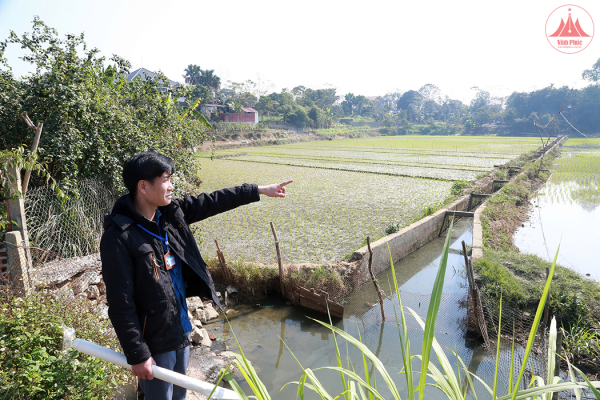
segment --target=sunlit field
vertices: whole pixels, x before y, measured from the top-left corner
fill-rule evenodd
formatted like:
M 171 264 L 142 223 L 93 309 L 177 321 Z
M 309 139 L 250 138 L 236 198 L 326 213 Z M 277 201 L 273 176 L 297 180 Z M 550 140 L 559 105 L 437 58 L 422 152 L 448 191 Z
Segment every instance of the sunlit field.
M 550 183 L 546 188 L 545 193 L 548 200 L 566 203 L 575 203 L 592 206 L 600 204 L 600 139 L 569 139 L 563 148 L 561 157 L 557 158 L 553 167 L 553 173 L 550 179 Z
M 284 262 L 335 262 L 359 248 L 367 236 L 377 238 L 382 236 L 386 227 L 391 223 L 403 225 L 413 220 L 424 208 L 443 202 L 450 194 L 450 189 L 454 180 L 473 180 L 491 170 L 494 165 L 504 164 L 522 153 L 539 147 L 539 140 L 527 138 L 465 137 L 396 137 L 388 138 L 348 139 L 217 151 L 214 156 L 231 155 L 235 156 L 211 160 L 212 153 L 199 153 L 202 163 L 200 191 L 207 192 L 244 183 L 268 184 L 293 179 L 288 188 L 288 197 L 284 200 L 263 197 L 261 201 L 209 219 L 198 224 L 196 233 L 204 255 L 215 256 L 214 238 L 218 239 L 227 258 L 269 263 L 276 262 L 276 257 L 269 222 L 273 222 L 277 229 Z

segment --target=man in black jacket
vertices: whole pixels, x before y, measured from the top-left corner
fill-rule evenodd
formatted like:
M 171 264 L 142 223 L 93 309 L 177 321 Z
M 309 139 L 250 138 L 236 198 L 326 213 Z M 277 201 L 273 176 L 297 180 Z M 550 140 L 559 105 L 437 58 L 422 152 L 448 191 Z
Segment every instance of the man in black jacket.
M 265 186 L 245 185 L 173 200 L 171 179 L 176 167 L 170 158 L 153 152 L 143 152 L 135 155 L 124 164 L 123 178 L 129 193 L 116 201 L 111 213 L 105 216 L 104 231 L 100 245 L 103 275 L 109 307 L 108 313 L 121 345 L 134 374 L 138 377 L 147 400 L 185 399 L 186 390 L 163 381 L 153 379 L 151 365 L 157 365 L 185 374 L 189 357 L 191 323 L 188 318 L 186 296 L 208 296 L 220 308 L 213 281 L 188 225 L 225 211 L 260 200 L 260 193 L 272 197 L 285 197 L 287 182 Z

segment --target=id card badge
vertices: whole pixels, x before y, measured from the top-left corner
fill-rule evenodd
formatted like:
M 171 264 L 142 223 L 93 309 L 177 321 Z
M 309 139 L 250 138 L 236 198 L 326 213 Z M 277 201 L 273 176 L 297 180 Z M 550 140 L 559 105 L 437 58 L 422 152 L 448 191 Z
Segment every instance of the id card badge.
M 176 263 L 175 256 L 170 254 L 170 252 L 167 252 L 164 256 L 165 265 L 167 270 L 170 270 L 176 266 Z

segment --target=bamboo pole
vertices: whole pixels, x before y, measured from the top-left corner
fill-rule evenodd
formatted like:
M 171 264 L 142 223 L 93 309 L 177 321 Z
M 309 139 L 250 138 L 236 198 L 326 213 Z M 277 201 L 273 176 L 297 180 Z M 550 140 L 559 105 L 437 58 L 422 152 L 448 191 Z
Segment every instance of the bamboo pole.
M 274 237 L 278 264 L 279 267 L 280 285 L 281 296 L 285 298 L 286 293 L 285 288 L 284 278 L 284 274 L 280 251 L 279 243 L 277 235 L 274 226 L 273 222 L 270 222 L 270 226 Z
M 373 282 L 378 295 L 381 309 L 382 318 L 382 322 L 385 322 L 385 318 L 383 300 L 381 292 L 381 290 L 372 270 L 372 262 L 373 254 L 370 243 L 370 237 L 367 237 L 367 245 L 369 253 L 368 268 L 371 278 Z

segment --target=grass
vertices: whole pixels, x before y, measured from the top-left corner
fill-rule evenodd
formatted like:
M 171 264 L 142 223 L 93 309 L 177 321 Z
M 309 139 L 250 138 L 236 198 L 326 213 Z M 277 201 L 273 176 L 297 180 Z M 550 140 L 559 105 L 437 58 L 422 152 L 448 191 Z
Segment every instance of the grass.
M 548 360 L 548 375 L 546 380 L 540 376 L 533 376 L 529 385 L 524 380 L 535 337 L 538 331 L 555 272 L 557 253 L 541 293 L 527 345 L 517 361 L 513 351 L 509 365 L 518 367 L 515 380 L 511 371 L 508 392 L 498 397 L 497 379 L 494 380 L 493 389 L 478 377 L 470 372 L 460 357 L 455 353 L 446 354 L 436 339 L 434 334 L 439 307 L 441 302 L 452 227 L 449 227 L 425 322 L 412 309 L 403 307 L 401 298 L 397 295 L 398 307 L 394 310 L 401 352 L 396 356 L 402 356 L 404 367 L 400 372 L 406 379 L 407 393 L 406 400 L 427 399 L 432 390 L 440 391 L 450 400 L 465 400 L 472 392 L 476 399 L 474 380 L 481 382 L 495 400 L 537 399 L 550 400 L 554 392 L 575 389 L 580 397 L 580 390 L 589 386 L 599 400 L 600 396 L 596 388 L 600 387 L 600 382 L 590 382 L 577 368 L 571 368 L 571 381 L 560 382 L 560 378 L 554 376 L 556 352 L 555 343 L 557 332 L 556 321 L 552 320 L 549 337 Z M 303 372 L 299 379 L 288 384 L 298 386 L 298 398 L 304 399 L 306 392 L 311 391 L 322 399 L 369 400 L 384 400 L 379 388 L 385 387 L 390 394 L 386 399 L 402 400 L 400 391 L 383 363 L 360 339 L 360 330 L 357 338 L 331 324 L 314 320 L 329 329 L 334 334 L 335 360 L 332 365 L 316 369 L 305 368 L 298 362 Z M 243 352 L 236 339 L 240 353 L 235 362 L 257 399 L 271 399 L 254 368 Z M 412 315 L 423 330 L 423 355 L 412 355 L 406 322 L 406 314 Z M 318 378 L 322 369 L 336 372 L 340 378 L 339 393 L 329 393 Z M 351 360 L 348 349 L 345 366 L 338 341 L 358 349 L 361 360 Z M 221 374 L 243 400 L 252 398 L 245 394 L 226 368 Z M 392 258 L 389 254 L 396 293 L 399 293 Z M 364 377 L 357 374 L 354 366 L 364 364 Z M 574 369 L 585 379 L 585 383 L 577 382 Z M 499 377 L 499 363 L 496 362 L 494 377 Z M 496 355 L 500 354 L 500 339 L 498 339 Z M 434 355 L 437 360 L 437 365 L 431 361 Z M 370 373 L 370 364 L 375 373 Z
M 379 136 L 378 130 L 373 128 L 367 127 L 353 127 L 340 125 L 331 128 L 323 129 L 315 129 L 314 133 L 320 136 L 328 137 L 337 136 L 359 137 L 366 136 Z
M 475 263 L 477 271 L 481 277 L 483 290 L 487 296 L 498 299 L 502 295 L 506 303 L 523 310 L 531 309 L 539 297 L 545 277 L 545 271 L 551 264 L 534 255 L 522 254 L 514 247 L 512 239 L 514 233 L 525 218 L 528 202 L 534 191 L 548 179 L 550 173 L 539 169 L 550 167 L 557 153 L 546 156 L 543 164 L 531 162 L 522 165 L 522 173 L 513 183 L 506 184 L 503 189 L 489 199 L 482 216 L 484 247 L 484 257 Z M 580 319 L 587 321 L 600 320 L 600 301 L 597 296 L 600 286 L 594 282 L 583 277 L 570 269 L 558 266 L 552 289 L 553 294 L 550 304 L 552 311 L 565 326 L 570 326 Z
M 196 236 L 200 243 L 202 254 L 215 254 L 214 239 L 218 239 L 228 260 L 234 259 L 265 263 L 275 263 L 276 258 L 269 222 L 273 222 L 277 230 L 284 263 L 333 263 L 354 250 L 368 235 L 372 238 L 382 235 L 385 228 L 391 221 L 405 223 L 411 220 L 425 206 L 439 203 L 447 197 L 451 184 L 450 182 L 354 172 L 237 161 L 220 159 L 204 163 L 201 191 L 208 192 L 246 182 L 264 184 L 294 179 L 294 183 L 287 186 L 287 197 L 283 199 L 263 198 L 258 202 L 223 213 L 196 224 Z
M 579 320 L 569 328 L 564 328 L 563 347 L 570 362 L 575 363 L 584 360 L 592 359 L 600 357 L 600 329 L 580 320 Z
M 481 287 L 483 292 L 488 296 L 497 300 L 502 296 L 505 302 L 523 310 L 530 310 L 536 303 L 541 293 L 546 276 L 546 270 L 551 264 L 534 255 L 520 253 L 512 251 L 498 251 L 486 250 L 483 257 L 475 262 L 474 266 L 482 280 Z M 557 265 L 553 283 L 550 304 L 551 313 L 567 328 L 581 320 L 590 323 L 594 321 L 600 321 L 600 286 L 596 282 L 586 278 L 570 269 Z
M 508 250 L 514 248 L 512 237 L 513 233 L 523 220 L 526 210 L 523 208 L 531 195 L 531 191 L 520 182 L 507 184 L 502 191 L 488 200 L 486 207 L 482 215 L 483 234 L 484 248 Z
M 279 273 L 278 269 L 271 266 L 263 265 L 236 260 L 227 261 L 228 265 L 233 274 L 233 280 L 227 280 L 224 275 L 220 265 L 218 259 L 214 258 L 206 261 L 209 270 L 214 279 L 220 282 L 233 285 L 243 291 L 250 292 L 252 289 L 259 293 L 268 292 L 277 292 L 279 283 Z
M 533 194 L 550 176 L 549 172 L 539 170 L 548 168 L 552 163 L 552 157 L 546 157 L 543 163 L 529 162 L 522 165 L 521 170 L 522 174 L 513 182 L 507 184 L 493 196 L 488 199 L 486 207 L 482 215 L 482 220 L 484 248 L 495 250 L 516 250 L 513 243 L 513 234 L 525 219 L 529 200 Z M 495 179 L 508 179 L 508 170 L 496 169 L 495 174 Z
M 208 259 L 207 266 L 214 279 L 222 283 L 232 285 L 247 293 L 260 294 L 267 293 L 277 293 L 280 289 L 279 271 L 278 266 L 261 264 L 236 260 L 227 263 L 233 274 L 233 279 L 228 279 L 224 276 L 220 265 L 217 259 Z M 332 299 L 340 298 L 348 291 L 352 289 L 348 285 L 350 281 L 345 281 L 339 271 L 323 265 L 309 265 L 291 266 L 287 265 L 286 269 L 285 284 L 288 293 L 293 293 L 295 288 L 301 286 L 308 289 L 322 290 L 330 293 Z M 294 301 L 293 295 L 290 300 Z

